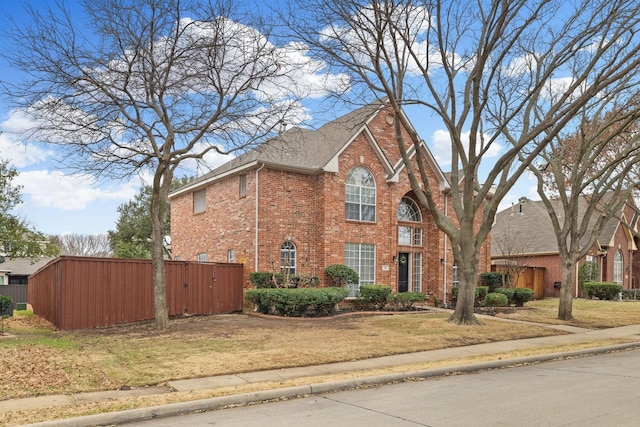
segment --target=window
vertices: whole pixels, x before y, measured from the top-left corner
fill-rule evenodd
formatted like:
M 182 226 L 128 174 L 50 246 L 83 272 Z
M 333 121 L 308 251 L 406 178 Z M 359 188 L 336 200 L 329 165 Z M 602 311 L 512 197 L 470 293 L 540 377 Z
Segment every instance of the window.
M 398 207 L 397 218 L 400 221 L 421 223 L 421 216 L 420 211 L 416 203 L 411 199 L 407 197 L 403 197 Z M 422 246 L 422 230 L 420 227 L 405 225 L 398 226 L 398 245 L 417 246 Z
M 289 274 L 296 274 L 296 248 L 294 243 L 290 241 L 285 241 L 281 246 L 281 272 Z
M 229 249 L 228 252 L 228 262 L 231 263 L 235 263 L 235 253 L 234 249 Z
M 613 266 L 613 281 L 616 283 L 621 284 L 623 280 L 623 257 L 622 252 L 618 250 L 614 255 Z
M 375 245 L 370 244 L 346 243 L 345 246 L 345 264 L 357 272 L 359 276 L 359 283 L 355 284 L 348 284 L 347 289 L 349 292 L 349 297 L 358 297 L 360 285 L 375 284 Z
M 363 167 L 355 167 L 349 173 L 347 177 L 345 191 L 345 201 L 346 199 L 345 214 L 347 219 L 372 222 L 375 222 L 376 198 L 376 191 L 375 182 L 372 175 L 369 170 Z
M 205 212 L 206 208 L 206 189 L 195 191 L 193 193 L 193 213 L 196 214 Z
M 197 261 L 200 262 L 207 262 L 207 254 L 205 253 L 198 253 L 197 256 Z
M 4 275 L 0 275 L 0 285 L 3 285 L 7 284 L 5 282 L 5 277 Z
M 412 259 L 413 261 L 412 284 L 412 292 L 422 292 L 422 286 L 421 288 L 422 280 L 422 253 L 413 253 Z
M 243 174 L 239 176 L 239 193 L 240 197 L 245 197 L 247 192 L 246 182 L 247 174 Z
M 455 261 L 453 265 L 452 278 L 452 283 L 453 287 L 458 287 L 459 283 L 459 276 L 458 267 L 456 262 Z

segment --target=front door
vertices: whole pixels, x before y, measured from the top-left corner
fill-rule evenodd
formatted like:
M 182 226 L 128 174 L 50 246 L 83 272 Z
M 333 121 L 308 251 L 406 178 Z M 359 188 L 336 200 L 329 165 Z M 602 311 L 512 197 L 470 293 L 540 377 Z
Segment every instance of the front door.
M 403 252 L 398 253 L 398 292 L 407 292 L 409 289 L 409 253 Z

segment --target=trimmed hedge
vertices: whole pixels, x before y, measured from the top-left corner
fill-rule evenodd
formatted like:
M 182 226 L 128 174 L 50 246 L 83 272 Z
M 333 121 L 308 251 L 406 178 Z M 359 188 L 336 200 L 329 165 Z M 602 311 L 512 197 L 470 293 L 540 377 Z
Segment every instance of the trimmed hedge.
M 385 307 L 388 298 L 392 291 L 391 286 L 376 284 L 371 285 L 360 285 L 360 297 L 357 301 L 357 305 L 362 305 L 366 307 L 370 307 L 377 310 L 381 310 Z
M 244 297 L 246 301 L 255 305 L 257 311 L 264 314 L 274 314 L 282 316 L 291 316 L 295 317 L 306 316 L 324 316 L 332 314 L 335 310 L 336 304 L 343 300 L 349 294 L 346 289 L 332 287 L 328 288 L 287 288 L 265 289 L 254 289 L 246 291 Z
M 0 295 L 0 317 L 5 317 L 14 315 L 13 314 L 13 301 L 11 297 L 10 296 L 6 296 Z
M 640 300 L 640 289 L 623 289 L 622 294 L 623 292 L 623 298 L 625 299 L 636 300 Z
M 484 307 L 501 307 L 509 305 L 508 297 L 502 293 L 494 292 L 492 293 L 488 293 L 485 298 L 484 303 Z
M 525 303 L 534 299 L 534 291 L 530 289 L 526 288 L 497 288 L 494 292 L 503 294 L 507 296 L 509 304 L 513 304 L 517 307 L 523 307 Z
M 596 297 L 601 300 L 612 300 L 618 297 L 620 293 L 623 289 L 622 285 L 616 283 L 606 282 L 585 282 L 582 286 L 583 290 L 587 295 L 590 299 Z
M 343 287 L 349 283 L 359 283 L 359 276 L 357 272 L 349 267 L 345 265 L 339 264 L 329 265 L 324 271 L 324 272 L 327 277 L 330 286 L 339 287 Z
M 403 311 L 408 311 L 413 309 L 413 305 L 417 302 L 424 302 L 426 299 L 426 295 L 418 292 L 404 292 L 400 293 L 394 293 L 389 295 L 387 301 L 391 305 L 393 306 L 394 310 Z
M 312 275 L 289 275 L 289 281 L 288 286 L 284 286 L 285 275 L 281 273 L 265 272 L 251 272 L 249 275 L 249 279 L 254 287 L 257 289 L 282 288 L 302 288 L 315 287 L 319 286 L 320 282 L 319 277 Z

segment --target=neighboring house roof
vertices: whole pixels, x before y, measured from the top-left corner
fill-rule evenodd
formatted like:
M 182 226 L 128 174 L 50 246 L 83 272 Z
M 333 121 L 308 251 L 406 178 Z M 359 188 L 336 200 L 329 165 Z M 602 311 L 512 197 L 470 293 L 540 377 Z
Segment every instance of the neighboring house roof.
M 3 262 L 0 262 L 0 273 L 4 273 L 8 275 L 24 275 L 28 276 L 34 273 L 49 262 L 55 258 L 52 257 L 46 257 L 35 260 L 28 258 L 17 258 L 13 259 L 5 258 Z
M 174 196 L 188 191 L 192 191 L 205 186 L 209 183 L 226 176 L 263 165 L 278 169 L 300 172 L 304 173 L 337 172 L 337 157 L 353 140 L 359 134 L 364 131 L 371 136 L 366 126 L 385 105 L 382 100 L 357 109 L 326 124 L 315 130 L 297 127 L 292 128 L 231 160 L 219 167 L 197 178 L 174 192 L 169 196 Z M 379 157 L 386 167 L 388 174 L 388 179 L 395 180 L 399 172 L 403 167 L 402 161 L 392 165 L 379 148 L 375 146 Z M 436 171 L 440 172 L 441 188 L 444 182 L 448 182 L 428 150 L 424 144 L 423 145 L 428 157 Z M 412 146 L 409 152 L 412 157 L 415 153 Z
M 494 225 L 492 229 L 492 236 L 493 242 L 490 256 L 498 258 L 502 256 L 548 254 L 555 254 L 559 253 L 555 232 L 549 214 L 545 205 L 542 201 L 533 201 L 523 197 L 520 201 L 509 208 L 497 213 Z M 621 224 L 618 214 L 610 218 L 604 225 L 596 244 L 602 248 L 612 245 L 616 231 Z M 524 243 L 520 245 L 521 253 L 503 254 L 498 240 L 502 238 L 509 239 L 526 239 Z M 581 198 L 578 207 L 578 216 L 582 217 L 588 202 L 587 198 Z M 554 200 L 556 213 L 562 211 L 559 200 Z M 590 222 L 595 222 L 595 214 Z M 585 235 L 591 234 L 589 229 Z

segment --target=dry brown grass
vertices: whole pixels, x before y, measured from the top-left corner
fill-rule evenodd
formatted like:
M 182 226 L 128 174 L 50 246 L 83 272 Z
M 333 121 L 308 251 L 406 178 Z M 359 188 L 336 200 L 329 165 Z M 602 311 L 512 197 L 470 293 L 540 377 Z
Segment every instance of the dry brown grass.
M 335 362 L 489 342 L 561 334 L 555 329 L 489 319 L 481 326 L 456 326 L 447 322 L 448 313 L 429 312 L 403 315 L 354 315 L 312 319 L 263 318 L 241 314 L 173 319 L 169 331 L 156 332 L 151 322 L 83 331 L 53 331 L 39 318 L 18 315 L 6 325 L 13 338 L 0 339 L 0 372 L 0 399 L 118 388 L 125 384 L 136 387 L 161 384 L 169 380 Z M 534 350 L 524 350 L 507 354 L 475 357 L 316 378 L 307 378 L 203 392 L 178 393 L 33 411 L 0 413 L 0 425 L 12 425 L 17 419 L 22 423 L 191 400 L 228 394 L 378 374 L 469 363 L 488 359 L 520 357 L 532 354 L 562 351 L 561 346 Z M 557 300 L 547 299 L 528 303 L 528 308 L 500 316 L 513 319 L 594 328 L 609 327 L 640 323 L 640 302 L 617 302 L 578 300 L 574 302 L 574 322 L 557 321 Z M 614 342 L 585 343 L 591 347 Z

